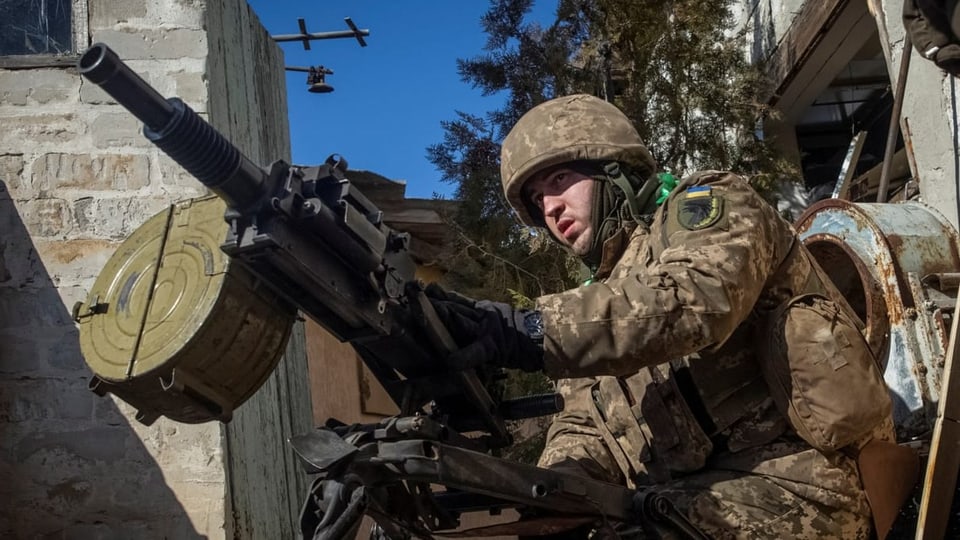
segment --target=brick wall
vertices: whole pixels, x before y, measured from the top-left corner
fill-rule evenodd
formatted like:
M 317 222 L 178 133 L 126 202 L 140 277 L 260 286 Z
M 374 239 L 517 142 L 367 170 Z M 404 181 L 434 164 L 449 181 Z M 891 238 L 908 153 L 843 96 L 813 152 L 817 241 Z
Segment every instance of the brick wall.
M 0 479 L 0 538 L 261 538 L 290 537 L 304 482 L 285 445 L 285 439 L 310 427 L 309 397 L 301 328 L 296 331 L 280 368 L 257 395 L 236 413 L 232 424 L 181 425 L 161 419 L 148 428 L 134 421 L 132 408 L 111 398 L 98 398 L 86 388 L 91 374 L 83 361 L 69 308 L 84 298 L 98 272 L 120 242 L 139 225 L 172 202 L 204 193 L 202 186 L 142 138 L 137 121 L 92 84 L 82 81 L 72 68 L 0 70 Z M 242 0 L 212 0 L 203 4 L 170 0 L 104 0 L 76 6 L 78 13 L 89 11 L 90 42 L 105 41 L 164 96 L 178 95 L 236 143 L 256 163 L 290 157 L 282 55 Z

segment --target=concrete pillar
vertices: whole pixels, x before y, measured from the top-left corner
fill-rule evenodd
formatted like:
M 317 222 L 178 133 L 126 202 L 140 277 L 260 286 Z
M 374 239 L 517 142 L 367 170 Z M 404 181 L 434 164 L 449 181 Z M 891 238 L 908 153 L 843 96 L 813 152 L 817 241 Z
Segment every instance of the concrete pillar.
M 954 77 L 949 76 L 932 62 L 925 59 L 914 49 L 911 57 L 900 124 L 900 128 L 912 157 L 910 164 L 913 177 L 918 179 L 922 200 L 942 213 L 954 226 L 958 227 L 958 188 L 960 184 L 960 150 L 957 144 L 958 86 Z M 870 0 L 868 4 L 877 22 L 892 84 L 896 88 L 902 56 L 905 32 L 902 22 L 902 0 Z

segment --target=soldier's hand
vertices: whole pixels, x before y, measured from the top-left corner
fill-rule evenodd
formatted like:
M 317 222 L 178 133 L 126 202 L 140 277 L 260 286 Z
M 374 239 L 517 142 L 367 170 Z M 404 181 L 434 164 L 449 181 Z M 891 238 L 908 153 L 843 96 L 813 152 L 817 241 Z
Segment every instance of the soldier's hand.
M 427 285 L 425 293 L 440 318 L 460 348 L 450 356 L 449 361 L 455 369 L 465 369 L 488 363 L 508 368 L 530 371 L 537 371 L 543 369 L 542 324 L 539 312 L 530 310 L 517 310 L 508 304 L 488 301 L 476 301 L 454 292 L 447 291 L 435 284 Z

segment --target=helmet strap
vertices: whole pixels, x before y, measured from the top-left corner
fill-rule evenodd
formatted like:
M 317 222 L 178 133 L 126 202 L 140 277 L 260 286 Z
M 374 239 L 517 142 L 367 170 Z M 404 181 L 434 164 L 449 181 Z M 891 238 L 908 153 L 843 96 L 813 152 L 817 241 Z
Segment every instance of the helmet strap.
M 594 236 L 589 252 L 582 257 L 583 262 L 594 272 L 599 265 L 605 242 L 625 227 L 633 223 L 648 223 L 657 206 L 655 201 L 659 186 L 659 182 L 651 182 L 649 178 L 642 180 L 636 177 L 628 177 L 617 162 L 612 162 L 603 166 L 603 171 L 594 177 L 598 182 L 595 188 L 593 200 L 593 214 Z
M 634 177 L 632 182 L 622 171 L 618 162 L 611 162 L 604 167 L 608 180 L 624 194 L 624 202 L 623 207 L 629 212 L 629 216 L 633 221 L 638 223 L 649 219 L 649 216 L 655 212 L 657 204 L 654 198 L 658 191 L 660 186 L 658 182 L 650 182 L 651 178 L 640 180 Z M 639 192 L 634 191 L 635 184 L 640 184 Z
M 638 221 L 641 214 L 636 194 L 632 186 L 627 178 L 623 173 L 618 162 L 612 162 L 604 165 L 604 172 L 608 180 L 622 192 L 624 196 L 624 201 L 634 221 Z
M 611 162 L 600 167 L 598 162 L 579 161 L 571 162 L 568 166 L 595 181 L 591 216 L 594 233 L 589 251 L 580 257 L 590 275 L 594 275 L 600 264 L 605 243 L 619 232 L 627 228 L 633 228 L 637 222 L 649 225 L 658 205 L 656 200 L 662 184 L 651 180 L 657 177 L 651 174 L 644 178 L 631 169 L 627 169 L 626 175 L 618 162 Z M 543 220 L 542 214 L 528 202 L 531 216 L 540 224 Z M 563 244 L 544 224 L 540 225 L 559 243 Z

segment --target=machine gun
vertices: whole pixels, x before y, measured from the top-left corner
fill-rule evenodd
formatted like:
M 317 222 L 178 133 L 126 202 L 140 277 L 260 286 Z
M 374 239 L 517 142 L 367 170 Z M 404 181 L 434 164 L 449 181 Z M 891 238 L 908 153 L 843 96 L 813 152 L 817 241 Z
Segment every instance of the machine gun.
M 387 227 L 380 211 L 350 182 L 346 161 L 335 155 L 319 166 L 301 167 L 277 161 L 261 169 L 178 98 L 164 99 L 103 44 L 95 44 L 80 57 L 78 70 L 144 123 L 144 135 L 225 202 L 228 232 L 221 248 L 235 263 L 341 340 L 350 343 L 399 407 L 400 414 L 375 425 L 348 426 L 333 424 L 290 441 L 309 472 L 318 474 L 301 517 L 305 537 L 342 538 L 355 531 L 364 513 L 376 518 L 383 538 L 407 538 L 411 533 L 422 536 L 456 528 L 461 512 L 510 507 L 537 508 L 574 516 L 573 524 L 609 520 L 630 524 L 672 522 L 691 530 L 664 499 L 616 486 L 506 461 L 489 454 L 512 443 L 505 421 L 551 414 L 563 407 L 557 394 L 502 401 L 493 389 L 501 373 L 490 365 L 453 371 L 445 360 L 457 348 L 414 276 L 415 265 L 409 253 L 409 236 Z M 204 399 L 193 389 L 194 401 L 208 408 L 211 418 L 229 419 L 212 399 Z M 545 526 L 534 520 L 522 522 L 527 529 Z M 97 380 L 95 391 L 114 391 Z M 431 484 L 447 487 L 439 492 Z

